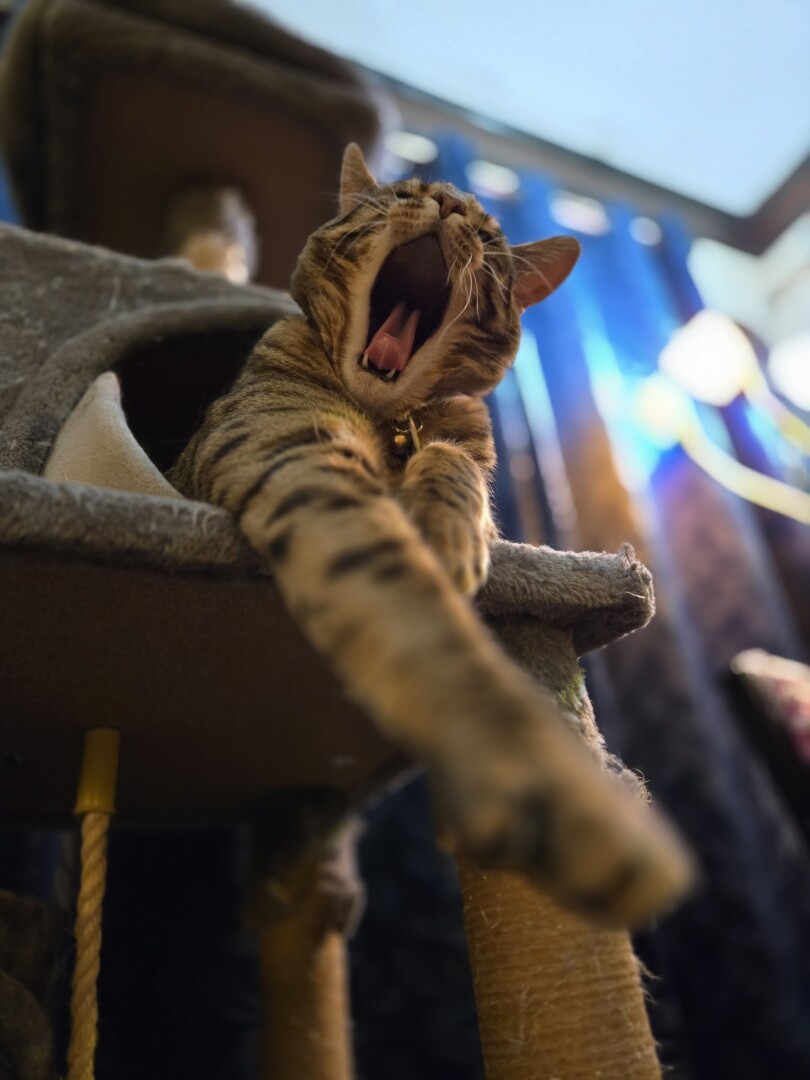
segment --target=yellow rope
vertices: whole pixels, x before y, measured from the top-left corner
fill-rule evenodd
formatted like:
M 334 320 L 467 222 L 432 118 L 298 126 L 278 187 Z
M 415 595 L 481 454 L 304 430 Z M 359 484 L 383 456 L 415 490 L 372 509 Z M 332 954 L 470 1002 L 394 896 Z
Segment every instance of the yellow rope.
M 75 930 L 76 942 L 76 957 L 73 975 L 71 1006 L 71 1034 L 68 1052 L 68 1080 L 94 1080 L 94 1060 L 98 1034 L 97 983 L 100 965 L 102 905 L 106 886 L 107 842 L 110 819 L 114 811 L 116 778 L 120 735 L 112 729 L 101 728 L 86 732 L 76 811 L 82 815 L 81 877 Z
M 93 1080 L 98 1018 L 97 995 L 97 982 L 100 964 L 102 904 L 106 885 L 107 839 L 110 817 L 107 812 L 91 811 L 85 815 L 82 823 L 81 882 L 77 908 L 76 933 L 76 960 L 73 975 L 71 1006 L 71 1036 L 68 1054 L 68 1080 Z

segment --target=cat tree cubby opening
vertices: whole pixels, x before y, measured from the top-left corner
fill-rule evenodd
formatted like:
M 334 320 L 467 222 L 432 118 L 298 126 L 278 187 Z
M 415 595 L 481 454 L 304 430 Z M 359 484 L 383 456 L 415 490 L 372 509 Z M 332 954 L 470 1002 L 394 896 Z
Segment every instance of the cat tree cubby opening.
M 267 328 L 258 324 L 255 328 L 218 329 L 187 333 L 171 333 L 133 345 L 109 366 L 120 381 L 122 405 L 131 432 L 161 472 L 167 472 L 197 428 L 207 407 L 225 392 L 236 378 L 252 348 Z

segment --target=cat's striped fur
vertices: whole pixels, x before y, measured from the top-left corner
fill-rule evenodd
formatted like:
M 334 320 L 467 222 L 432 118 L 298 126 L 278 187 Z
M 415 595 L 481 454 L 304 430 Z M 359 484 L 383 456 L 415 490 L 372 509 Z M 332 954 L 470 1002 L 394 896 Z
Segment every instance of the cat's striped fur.
M 649 917 L 679 889 L 685 865 L 669 829 L 600 770 L 570 735 L 550 699 L 507 659 L 478 619 L 468 600 L 486 577 L 489 543 L 494 536 L 487 484 L 494 462 L 493 440 L 482 396 L 497 383 L 517 351 L 520 310 L 548 294 L 568 274 L 579 252 L 575 241 L 563 237 L 513 250 L 475 199 L 446 185 L 411 181 L 377 187 L 357 147 L 351 146 L 344 159 L 341 214 L 310 237 L 293 276 L 292 293 L 304 313 L 275 324 L 260 341 L 232 390 L 215 404 L 169 476 L 184 493 L 228 507 L 282 592 L 294 617 L 386 733 L 428 763 L 442 810 L 462 845 L 487 864 L 525 869 L 564 901 L 613 921 L 634 922 Z M 369 346 L 400 289 L 407 306 L 427 310 L 431 335 L 415 341 L 402 371 L 388 379 L 383 346 Z M 406 458 L 393 451 L 394 422 L 410 415 L 419 426 L 420 449 Z M 411 267 L 400 248 L 417 238 L 421 263 Z M 366 349 L 384 361 L 380 373 L 363 365 Z

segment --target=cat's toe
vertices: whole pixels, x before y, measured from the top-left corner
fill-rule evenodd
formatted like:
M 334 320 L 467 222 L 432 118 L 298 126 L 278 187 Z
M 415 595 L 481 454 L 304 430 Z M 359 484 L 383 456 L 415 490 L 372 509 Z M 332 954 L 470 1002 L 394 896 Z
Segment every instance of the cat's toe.
M 450 558 L 442 561 L 448 574 L 456 587 L 464 596 L 472 597 L 477 593 L 487 577 L 481 561 Z
M 487 576 L 489 561 L 489 552 L 486 543 L 473 529 L 448 527 L 440 531 L 436 530 L 431 537 L 429 543 L 449 577 L 463 595 L 474 596 L 483 585 Z

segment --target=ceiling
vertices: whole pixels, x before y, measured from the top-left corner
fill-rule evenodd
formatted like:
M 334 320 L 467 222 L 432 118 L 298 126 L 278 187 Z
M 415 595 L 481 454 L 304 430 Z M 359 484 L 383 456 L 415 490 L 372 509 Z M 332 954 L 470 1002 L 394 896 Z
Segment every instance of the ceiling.
M 806 0 L 569 0 L 553 3 L 540 0 L 431 0 L 340 0 L 248 0 L 299 35 L 382 74 L 497 123 L 537 137 L 733 215 L 747 217 L 754 214 L 800 164 L 810 149 L 810 1 Z

